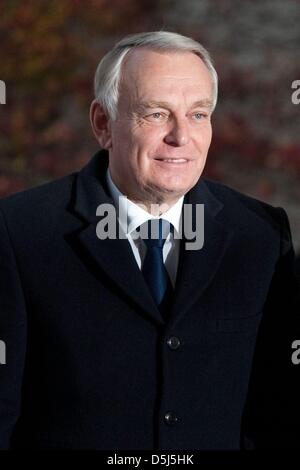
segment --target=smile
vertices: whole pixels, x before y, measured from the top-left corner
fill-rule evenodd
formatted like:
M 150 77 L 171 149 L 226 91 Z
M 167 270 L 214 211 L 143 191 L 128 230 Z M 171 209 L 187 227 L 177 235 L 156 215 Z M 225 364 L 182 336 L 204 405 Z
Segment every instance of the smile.
M 160 158 L 158 158 L 154 160 L 156 160 L 164 163 L 179 164 L 187 163 L 190 160 L 182 158 L 178 159 L 179 158 L 175 159 L 165 158 L 166 159 Z

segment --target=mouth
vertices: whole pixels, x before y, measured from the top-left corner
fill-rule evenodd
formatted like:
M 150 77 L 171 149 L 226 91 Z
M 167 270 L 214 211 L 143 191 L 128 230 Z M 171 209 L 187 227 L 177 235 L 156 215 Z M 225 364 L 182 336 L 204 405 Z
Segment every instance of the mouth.
M 166 164 L 171 164 L 180 165 L 188 163 L 190 161 L 189 159 L 181 158 L 155 158 L 156 161 Z

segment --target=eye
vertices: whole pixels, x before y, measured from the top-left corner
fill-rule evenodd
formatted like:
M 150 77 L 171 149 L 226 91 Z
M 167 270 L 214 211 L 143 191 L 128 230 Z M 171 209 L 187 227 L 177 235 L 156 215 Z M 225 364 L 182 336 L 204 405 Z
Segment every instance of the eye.
M 198 112 L 193 115 L 195 120 L 200 120 L 206 117 L 207 117 L 207 115 L 203 113 L 199 112 Z
M 158 112 L 154 112 L 154 113 L 147 115 L 146 118 L 149 121 L 159 123 L 164 122 L 168 119 L 168 115 L 166 113 Z

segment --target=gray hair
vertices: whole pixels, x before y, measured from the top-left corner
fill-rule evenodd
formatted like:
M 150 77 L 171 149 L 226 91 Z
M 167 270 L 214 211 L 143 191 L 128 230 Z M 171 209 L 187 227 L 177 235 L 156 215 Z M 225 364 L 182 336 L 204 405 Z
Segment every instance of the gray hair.
M 119 87 L 121 75 L 121 70 L 124 59 L 130 50 L 143 47 L 154 50 L 160 50 L 177 52 L 178 51 L 184 51 L 191 52 L 200 57 L 211 74 L 213 90 L 213 111 L 216 105 L 218 90 L 218 77 L 210 56 L 208 52 L 202 45 L 191 38 L 183 36 L 177 33 L 162 31 L 135 34 L 127 36 L 117 43 L 112 50 L 105 55 L 100 62 L 96 70 L 94 81 L 94 87 L 95 99 L 100 104 L 111 119 L 115 120 L 117 116 L 117 109 L 119 94 Z

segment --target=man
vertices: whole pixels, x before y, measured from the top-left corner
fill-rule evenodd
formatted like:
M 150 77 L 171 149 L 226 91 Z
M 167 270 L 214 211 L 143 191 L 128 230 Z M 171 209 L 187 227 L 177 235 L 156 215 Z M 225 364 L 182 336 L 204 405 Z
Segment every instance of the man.
M 217 100 L 217 76 L 207 51 L 192 39 L 168 32 L 136 34 L 124 39 L 100 61 L 95 78 L 95 99 L 91 106 L 91 124 L 101 149 L 81 171 L 44 185 L 1 200 L 0 336 L 6 345 L 6 363 L 0 369 L 0 447 L 6 448 L 137 449 L 229 449 L 296 446 L 298 442 L 297 367 L 291 362 L 292 342 L 300 337 L 297 304 L 297 287 L 293 270 L 293 250 L 287 217 L 283 209 L 272 207 L 219 184 L 205 180 L 202 174 L 211 140 L 211 116 Z M 106 216 L 111 207 L 118 209 L 117 237 Z M 193 246 L 187 230 L 191 224 L 195 238 L 204 232 L 203 244 Z M 110 225 L 105 236 L 102 221 Z M 157 236 L 148 235 L 154 226 Z

